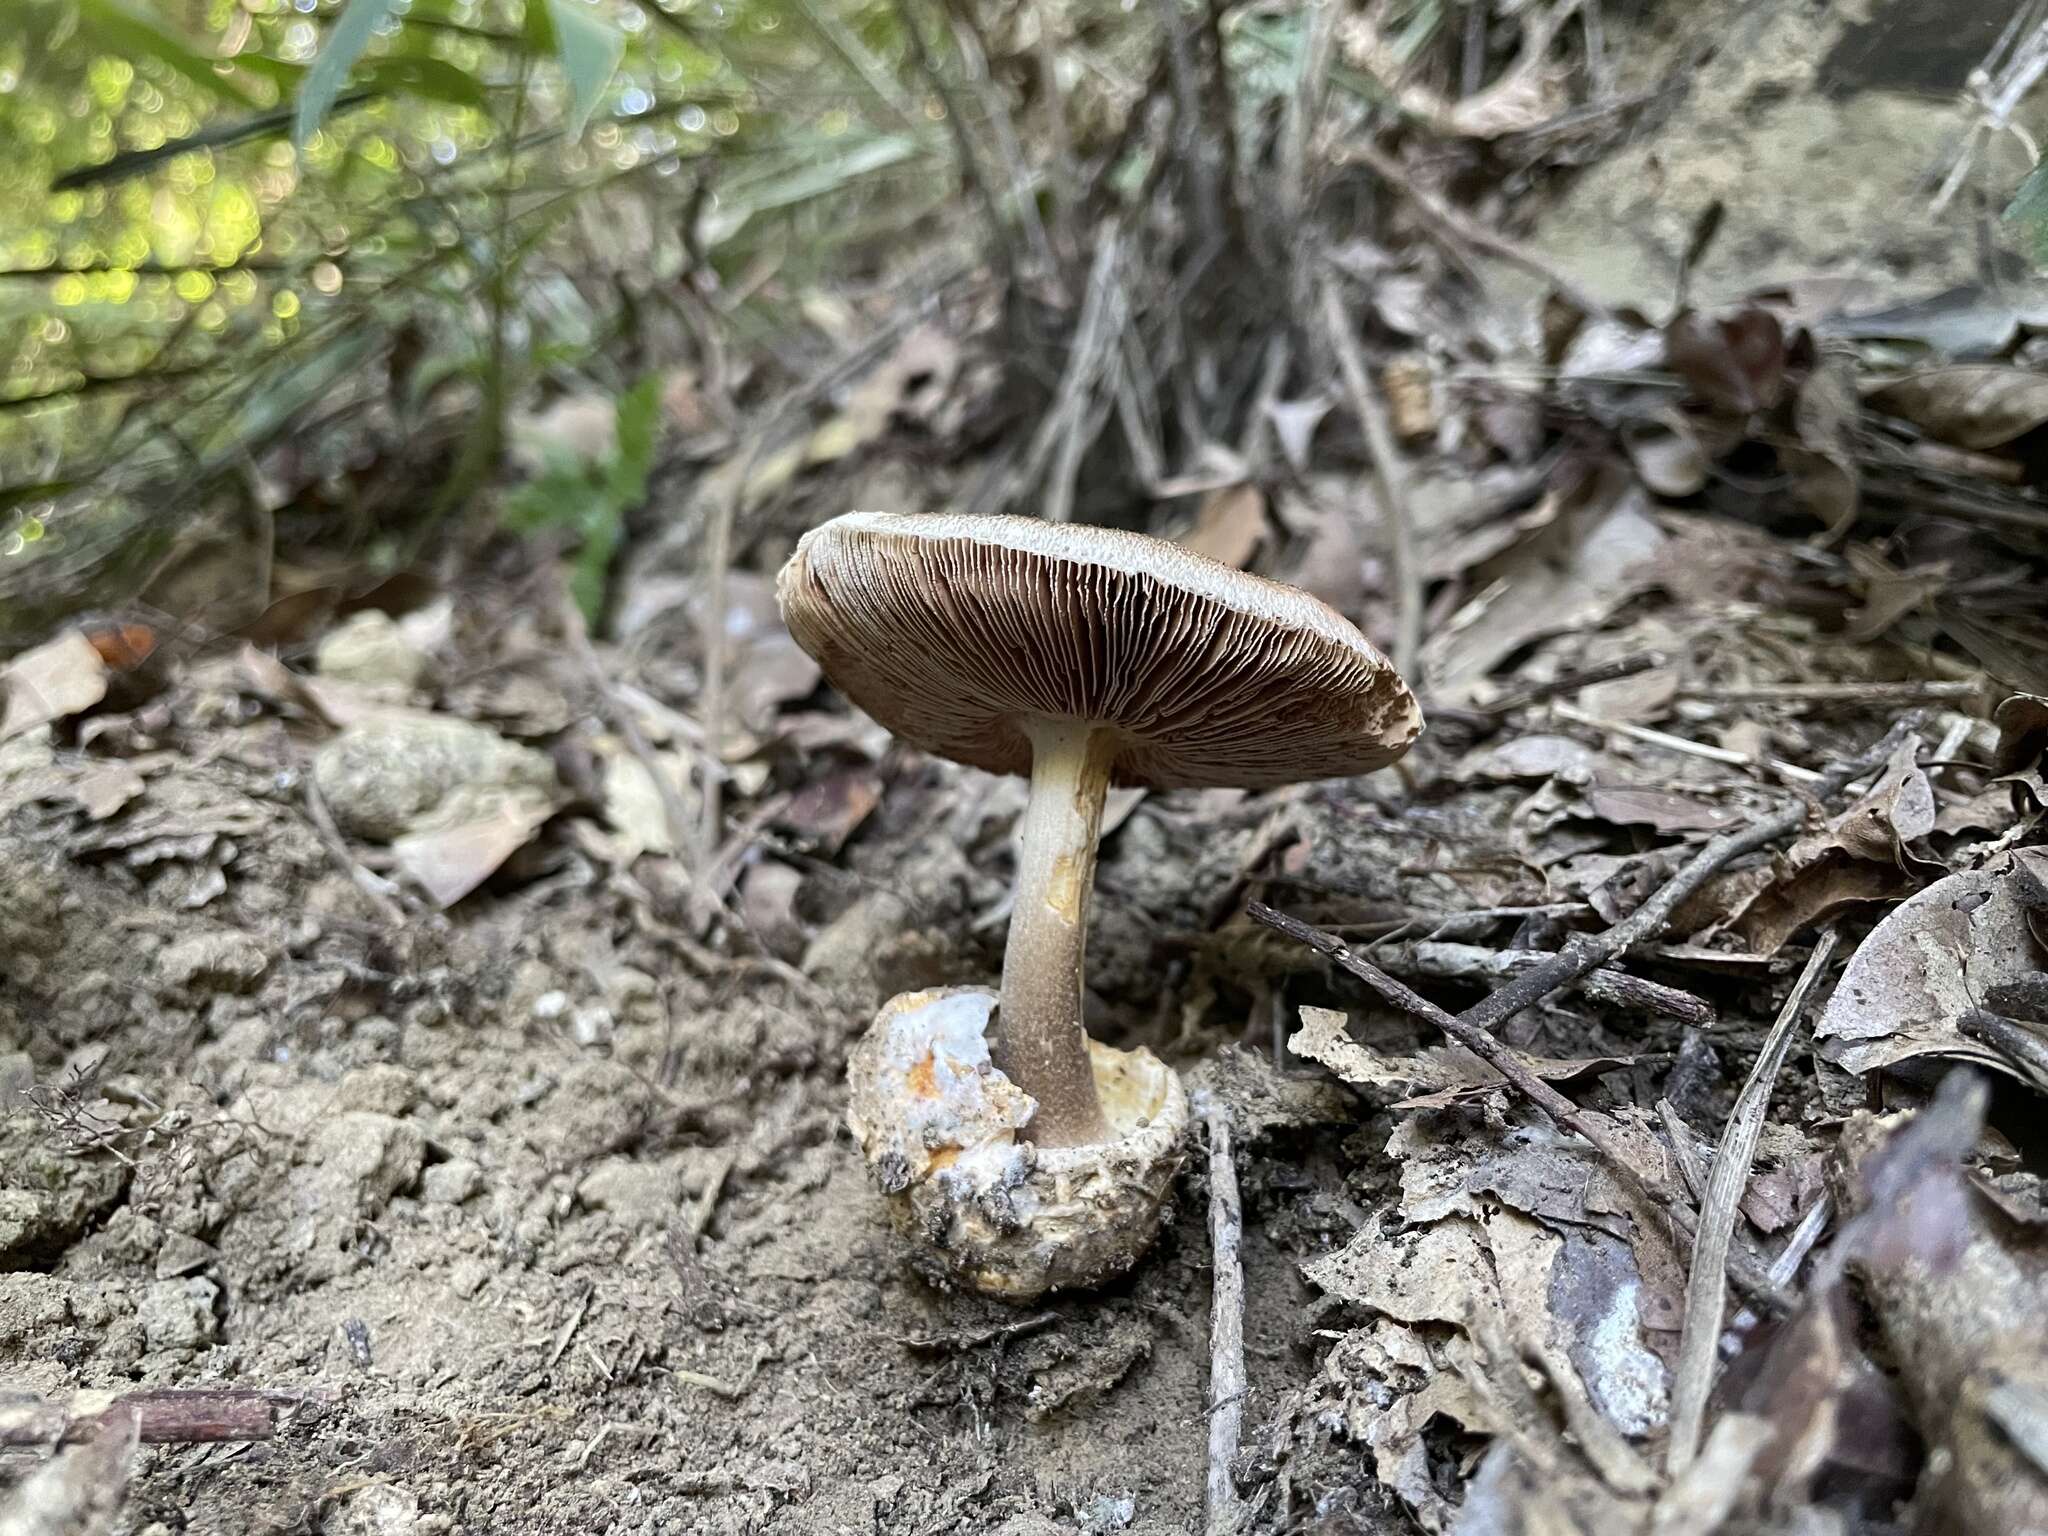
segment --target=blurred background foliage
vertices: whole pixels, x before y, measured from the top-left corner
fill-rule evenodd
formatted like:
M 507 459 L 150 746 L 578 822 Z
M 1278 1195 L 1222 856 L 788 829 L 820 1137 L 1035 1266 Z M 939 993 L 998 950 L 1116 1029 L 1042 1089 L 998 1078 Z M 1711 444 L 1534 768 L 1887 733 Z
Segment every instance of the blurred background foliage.
M 406 467 L 416 510 L 437 515 L 466 500 L 499 462 L 508 407 L 539 392 L 594 388 L 620 398 L 650 369 L 733 344 L 793 361 L 821 349 L 812 285 L 822 272 L 857 281 L 951 194 L 930 161 L 950 151 L 942 97 L 914 86 L 903 13 L 890 4 L 750 0 L 5 0 L 0 48 L 0 351 L 0 609 L 32 607 L 20 575 L 39 556 L 43 575 L 103 562 L 109 540 L 139 569 L 164 555 L 165 537 L 120 512 L 134 496 L 186 523 L 197 505 L 292 503 L 301 487 L 366 470 L 379 411 L 441 452 Z

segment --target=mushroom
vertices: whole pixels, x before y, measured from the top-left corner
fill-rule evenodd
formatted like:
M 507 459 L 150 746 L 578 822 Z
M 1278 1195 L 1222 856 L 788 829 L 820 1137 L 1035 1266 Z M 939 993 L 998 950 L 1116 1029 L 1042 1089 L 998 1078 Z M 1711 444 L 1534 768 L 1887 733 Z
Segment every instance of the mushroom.
M 1176 1167 L 1187 1102 L 1175 1076 L 1146 1051 L 1120 1052 L 1090 1041 L 1082 1028 L 1083 951 L 1102 807 L 1110 785 L 1263 787 L 1368 772 L 1401 756 L 1421 731 L 1420 710 L 1400 676 L 1358 630 L 1317 598 L 1139 534 L 1018 517 L 848 513 L 809 532 L 779 576 L 778 594 L 789 631 L 845 695 L 906 742 L 963 764 L 1030 777 L 1001 990 L 962 989 L 900 996 L 885 1007 L 852 1062 L 854 1128 L 886 1192 L 908 1197 L 908 1215 L 946 1249 L 946 1268 L 980 1289 L 1027 1298 L 1055 1284 L 1089 1284 L 1134 1261 L 1156 1232 L 1159 1206 Z

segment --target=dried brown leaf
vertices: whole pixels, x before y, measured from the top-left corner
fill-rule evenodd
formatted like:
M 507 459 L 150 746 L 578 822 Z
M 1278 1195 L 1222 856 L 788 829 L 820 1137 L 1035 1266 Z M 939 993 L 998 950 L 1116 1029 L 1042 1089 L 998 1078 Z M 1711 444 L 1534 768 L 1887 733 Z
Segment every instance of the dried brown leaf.
M 1665 364 L 1688 384 L 1693 393 L 1717 411 L 1744 416 L 1773 407 L 1782 396 L 1785 384 L 1786 338 L 1780 321 L 1768 311 L 1751 308 L 1717 319 L 1690 312 L 1677 316 L 1664 331 Z
M 1267 535 L 1265 496 L 1255 484 L 1243 483 L 1210 491 L 1203 499 L 1192 526 L 1176 540 L 1184 547 L 1235 569 L 1245 569 Z
M 1816 366 L 1800 387 L 1795 403 L 1794 424 L 1799 443 L 1780 452 L 1794 476 L 1794 494 L 1821 523 L 1830 539 L 1841 536 L 1853 523 L 1860 505 L 1861 478 L 1853 439 L 1860 412 L 1853 364 L 1848 359 L 1829 357 Z
M 2019 1077 L 2010 1060 L 1961 1034 L 1956 1024 L 1992 986 L 2021 980 L 2042 968 L 2029 927 L 2016 856 L 2009 855 L 1986 868 L 1951 875 L 1913 896 L 1885 919 L 1857 951 L 1814 1031 L 1822 1057 L 1847 1070 L 1863 1074 L 1923 1055 L 1961 1058 Z
M 1914 423 L 1941 441 L 1969 449 L 1998 448 L 2048 421 L 2048 376 L 2031 369 L 1999 364 L 1958 364 L 1920 371 L 1870 389 L 1866 397 L 1877 407 Z

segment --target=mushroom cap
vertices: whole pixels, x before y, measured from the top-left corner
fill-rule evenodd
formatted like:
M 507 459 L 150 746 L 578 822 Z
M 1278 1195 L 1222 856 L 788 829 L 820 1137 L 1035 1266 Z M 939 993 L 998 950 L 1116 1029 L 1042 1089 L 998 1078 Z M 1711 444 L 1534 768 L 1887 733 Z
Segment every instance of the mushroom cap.
M 1025 725 L 1039 719 L 1095 722 L 1119 733 L 1112 778 L 1126 785 L 1258 788 L 1367 772 L 1398 758 L 1421 733 L 1422 715 L 1410 690 L 1384 656 L 1350 622 L 1304 591 L 1230 568 L 1171 543 L 1131 532 L 1016 517 L 855 512 L 831 520 L 805 535 L 777 581 L 788 629 L 844 694 L 901 738 L 923 749 L 991 772 L 1028 774 L 1033 750 Z

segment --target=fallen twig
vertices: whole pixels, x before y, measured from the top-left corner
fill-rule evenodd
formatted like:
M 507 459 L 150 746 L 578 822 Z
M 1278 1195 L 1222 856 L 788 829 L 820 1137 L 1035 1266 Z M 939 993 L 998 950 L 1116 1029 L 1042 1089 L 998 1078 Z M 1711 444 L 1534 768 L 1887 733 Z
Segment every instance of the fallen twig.
M 1352 406 L 1366 439 L 1374 481 L 1391 555 L 1397 595 L 1397 616 L 1392 658 L 1397 673 L 1415 677 L 1415 658 L 1420 642 L 1422 615 L 1422 588 L 1409 505 L 1407 467 L 1394 438 L 1385 407 L 1372 384 L 1344 310 L 1334 272 L 1324 272 L 1320 283 L 1324 320 Z
M 1659 935 L 1680 905 L 1735 859 L 1792 833 L 1803 825 L 1810 806 L 1803 800 L 1738 831 L 1727 832 L 1705 844 L 1667 883 L 1625 918 L 1598 934 L 1574 936 L 1563 948 L 1455 1017 L 1352 953 L 1342 941 L 1260 903 L 1250 904 L 1249 915 L 1321 953 L 1403 1010 L 1432 1023 L 1494 1067 L 1508 1082 L 1565 1128 L 1582 1137 L 1614 1163 L 1619 1174 L 1649 1200 L 1664 1207 L 1683 1238 L 1689 1243 L 1698 1219 L 1686 1194 L 1661 1175 L 1639 1168 L 1598 1117 L 1587 1114 L 1538 1077 L 1493 1032 L 1511 1018 L 1598 967 Z M 1826 773 L 1814 792 L 1822 798 L 1833 795 L 1885 762 L 1918 723 L 1908 716 L 1861 756 Z M 1732 1258 L 1729 1271 L 1752 1297 L 1782 1306 L 1784 1290 L 1744 1257 Z
M 1210 1099 L 1201 1110 L 1209 1141 L 1209 1225 L 1212 1249 L 1212 1288 L 1210 1404 L 1205 1508 L 1208 1536 L 1222 1536 L 1232 1528 L 1238 1502 L 1231 1469 L 1239 1444 L 1247 1385 L 1243 1336 L 1244 1282 L 1241 1254 L 1242 1214 L 1229 1115 L 1224 1107 Z
M 1486 1034 L 1496 1030 L 1508 1020 L 1588 972 L 1659 936 L 1678 908 L 1733 861 L 1794 833 L 1805 823 L 1810 803 L 1803 799 L 1749 825 L 1720 835 L 1703 845 L 1671 879 L 1630 914 L 1600 933 L 1574 936 L 1542 965 L 1535 966 L 1458 1016 L 1461 1021 Z M 1821 801 L 1837 796 L 1854 781 L 1882 766 L 1918 723 L 1916 717 L 1903 718 L 1878 742 L 1855 759 L 1826 772 L 1812 792 Z
M 1738 1212 L 1775 1082 L 1789 1051 L 1795 1027 L 1836 948 L 1838 935 L 1832 929 L 1822 934 L 1771 1029 L 1730 1115 L 1708 1176 L 1686 1290 L 1682 1331 L 1672 1394 L 1671 1424 L 1666 1459 L 1666 1474 L 1678 1477 L 1698 1454 L 1708 1397 L 1714 1379 L 1725 1298 L 1725 1269 Z
M 1049 1311 L 982 1328 L 956 1330 L 937 1334 L 906 1336 L 898 1341 L 914 1352 L 928 1354 L 955 1353 L 1038 1331 L 1058 1321 L 1059 1313 Z
M 330 1389 L 211 1388 L 147 1390 L 118 1395 L 104 1392 L 81 1392 L 62 1402 L 28 1394 L 0 1394 L 0 1446 L 24 1446 L 68 1444 L 84 1441 L 118 1418 L 132 1418 L 141 1444 L 207 1443 L 263 1441 L 274 1438 L 274 1410 L 279 1403 L 334 1400 L 339 1394 Z
M 1471 1015 L 1486 1006 L 1485 1002 L 1456 1017 L 1354 953 L 1339 939 L 1259 902 L 1247 906 L 1248 915 L 1318 952 L 1374 990 L 1393 1005 L 1432 1024 L 1479 1057 L 1561 1126 L 1575 1133 L 1609 1157 L 1652 1201 L 1677 1209 L 1688 1206 L 1685 1194 L 1660 1175 L 1636 1167 L 1633 1155 L 1610 1134 L 1600 1116 L 1582 1110 L 1531 1070 L 1516 1051 L 1471 1021 Z M 1521 981 L 1535 977 L 1532 969 Z
M 1458 980 L 1506 981 L 1543 963 L 1548 955 L 1533 950 L 1496 950 L 1477 945 L 1424 940 L 1411 943 L 1374 945 L 1372 958 L 1392 974 Z M 1716 1015 L 1712 1006 L 1695 995 L 1603 966 L 1580 978 L 1575 986 L 1588 998 L 1620 1008 L 1672 1018 L 1698 1027 L 1711 1023 Z
M 1789 782 L 1810 785 L 1821 783 L 1825 775 L 1776 758 L 1759 758 L 1730 749 L 1718 747 L 1643 726 L 1596 716 L 1563 702 L 1552 702 L 1551 710 L 1558 718 L 1593 729 L 1611 733 L 1673 752 L 1749 769 L 1767 769 Z
M 1631 676 L 1666 664 L 1671 659 L 1666 652 L 1649 650 L 1621 657 L 1609 662 L 1565 673 L 1546 682 L 1537 683 L 1515 690 L 1480 708 L 1481 714 L 1497 716 L 1590 686 Z
M 1988 690 L 1977 682 L 1920 680 L 1903 682 L 1821 682 L 1719 687 L 1703 686 L 1680 686 L 1675 697 L 1713 702 L 1785 704 L 1803 706 L 1844 705 L 1848 706 L 1901 707 L 1938 703 L 1969 702 L 1982 698 Z

